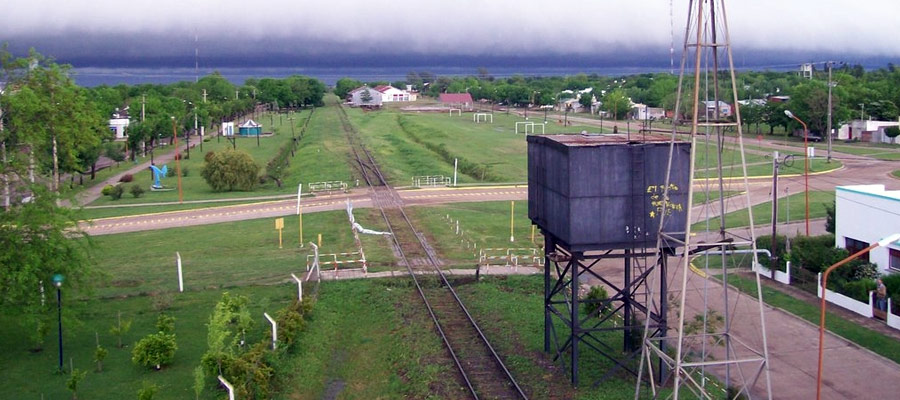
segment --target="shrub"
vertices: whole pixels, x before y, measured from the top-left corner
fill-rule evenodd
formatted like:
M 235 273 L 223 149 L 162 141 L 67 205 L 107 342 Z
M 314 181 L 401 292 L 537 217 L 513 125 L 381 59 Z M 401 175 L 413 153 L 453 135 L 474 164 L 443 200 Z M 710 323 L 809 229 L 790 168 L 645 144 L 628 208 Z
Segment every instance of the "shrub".
M 181 173 L 182 177 L 187 177 L 189 169 L 187 167 L 183 167 L 182 169 L 181 167 Z
M 201 175 L 208 184 L 216 191 L 230 191 L 239 190 L 248 191 L 253 189 L 257 183 L 259 172 L 259 167 L 248 153 L 238 150 L 225 150 L 214 155 L 211 161 L 206 163 L 201 171 Z
M 176 174 L 176 168 L 171 168 L 166 170 L 166 177 L 174 177 Z
M 175 327 L 175 317 L 169 315 L 163 314 L 159 314 L 156 324 L 156 329 L 160 332 L 171 334 L 174 333 Z
M 120 178 L 119 182 L 126 183 L 132 182 L 133 180 L 133 175 L 131 174 L 125 174 Z
M 163 366 L 171 363 L 174 358 L 177 347 L 175 335 L 163 332 L 148 335 L 135 344 L 132 354 L 132 361 L 136 364 L 147 367 L 155 367 L 158 371 Z
M 142 384 L 142 388 L 138 390 L 138 400 L 152 400 L 157 392 L 159 391 L 159 387 L 156 384 L 145 381 Z
M 843 287 L 839 288 L 838 292 L 859 301 L 867 303 L 869 300 L 869 292 L 876 289 L 876 282 L 872 279 L 865 279 L 861 280 L 847 282 L 843 284 Z
M 77 400 L 77 391 L 79 383 L 86 377 L 87 371 L 82 371 L 76 368 L 71 370 L 71 374 L 69 378 L 66 382 L 66 388 L 72 392 L 72 398 Z
M 208 163 L 211 162 L 212 159 L 214 159 L 216 153 L 213 151 L 208 151 L 204 156 L 204 161 Z
M 118 341 L 118 347 L 121 348 L 123 347 L 122 338 L 130 329 L 132 323 L 132 319 L 122 321 L 120 311 L 117 318 L 117 325 L 112 326 L 109 330 L 110 334 L 117 337 Z
M 786 271 L 786 262 L 789 257 L 785 254 L 786 248 L 787 237 L 782 235 L 776 235 L 776 243 L 778 247 L 777 252 L 779 257 L 777 269 L 781 271 Z M 758 249 L 765 249 L 772 251 L 771 235 L 765 235 L 763 236 L 758 236 L 756 241 Z M 770 260 L 762 255 L 759 259 L 760 264 L 770 269 Z
M 112 200 L 119 200 L 122 196 L 124 193 L 124 189 L 122 185 L 116 185 L 110 190 L 109 195 Z
M 135 184 L 130 188 L 130 192 L 134 198 L 138 198 L 142 196 L 145 192 L 145 191 L 139 184 Z
M 585 297 L 585 301 L 584 306 L 585 310 L 588 315 L 602 317 L 605 313 L 609 311 L 609 304 L 604 305 L 603 302 L 608 299 L 608 294 L 605 288 L 599 285 L 597 286 L 592 286 Z
M 114 188 L 114 186 L 112 185 L 105 185 L 101 191 L 101 194 L 104 196 L 109 196 Z
M 102 363 L 108 354 L 108 350 L 98 344 L 95 349 L 94 356 L 94 361 L 97 365 L 97 372 L 102 372 Z

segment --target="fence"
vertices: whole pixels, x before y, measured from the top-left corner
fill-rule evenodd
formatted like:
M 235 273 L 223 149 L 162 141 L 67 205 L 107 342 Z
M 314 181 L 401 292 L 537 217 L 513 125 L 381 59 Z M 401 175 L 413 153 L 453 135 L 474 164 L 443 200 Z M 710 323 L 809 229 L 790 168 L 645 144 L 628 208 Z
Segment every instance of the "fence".
M 338 190 L 342 191 L 346 191 L 348 188 L 348 184 L 343 181 L 325 181 L 321 182 L 313 182 L 308 184 L 309 192 L 329 192 Z
M 534 248 L 483 248 L 479 251 L 478 262 L 479 266 L 485 267 L 494 266 L 500 266 L 500 263 L 493 263 L 493 261 L 503 261 L 503 266 L 507 267 L 511 266 L 517 269 L 521 260 L 523 265 L 528 265 L 543 266 L 544 260 L 544 256 L 540 249 Z
M 412 179 L 412 187 L 425 187 L 448 186 L 452 186 L 452 178 L 440 175 L 435 176 L 414 176 Z

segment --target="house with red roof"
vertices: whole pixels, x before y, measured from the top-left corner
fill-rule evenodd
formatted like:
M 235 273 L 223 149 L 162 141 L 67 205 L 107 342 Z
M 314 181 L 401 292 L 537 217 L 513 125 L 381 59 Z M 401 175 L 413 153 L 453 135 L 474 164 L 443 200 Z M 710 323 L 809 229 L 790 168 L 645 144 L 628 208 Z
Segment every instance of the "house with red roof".
M 469 93 L 441 93 L 439 96 L 439 101 L 444 104 L 454 108 L 465 109 L 472 109 L 474 103 L 472 98 Z

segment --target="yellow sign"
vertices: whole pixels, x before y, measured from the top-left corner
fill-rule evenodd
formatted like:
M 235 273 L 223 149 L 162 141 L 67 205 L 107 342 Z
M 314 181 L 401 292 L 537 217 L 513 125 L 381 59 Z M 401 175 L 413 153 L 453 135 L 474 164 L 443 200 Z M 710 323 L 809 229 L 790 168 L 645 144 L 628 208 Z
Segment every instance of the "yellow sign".
M 284 228 L 284 218 L 277 218 L 275 221 L 275 228 L 276 230 L 280 230 Z

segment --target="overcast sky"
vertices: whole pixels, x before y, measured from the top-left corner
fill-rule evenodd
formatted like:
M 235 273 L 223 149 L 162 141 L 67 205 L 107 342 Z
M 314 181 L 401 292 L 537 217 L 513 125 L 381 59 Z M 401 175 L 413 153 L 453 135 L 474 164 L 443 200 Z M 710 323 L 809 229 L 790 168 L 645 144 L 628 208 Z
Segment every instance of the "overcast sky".
M 0 41 L 8 41 L 15 52 L 35 46 L 40 52 L 77 65 L 131 60 L 139 64 L 193 57 L 195 31 L 203 64 L 251 57 L 272 60 L 320 56 L 391 54 L 416 56 L 539 57 L 562 55 L 590 57 L 628 54 L 628 60 L 668 60 L 674 20 L 675 48 L 680 48 L 688 2 L 684 0 L 674 0 L 674 19 L 670 19 L 669 0 L 573 0 L 567 1 L 497 0 L 424 1 L 420 0 L 340 0 L 318 1 L 286 0 L 157 0 L 153 1 L 69 0 L 19 0 L 4 4 L 0 19 Z M 896 20 L 900 6 L 897 0 L 744 0 L 726 2 L 735 56 L 765 52 L 780 54 L 831 54 L 849 57 L 874 56 L 891 59 L 900 56 L 900 24 Z

